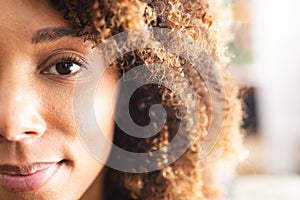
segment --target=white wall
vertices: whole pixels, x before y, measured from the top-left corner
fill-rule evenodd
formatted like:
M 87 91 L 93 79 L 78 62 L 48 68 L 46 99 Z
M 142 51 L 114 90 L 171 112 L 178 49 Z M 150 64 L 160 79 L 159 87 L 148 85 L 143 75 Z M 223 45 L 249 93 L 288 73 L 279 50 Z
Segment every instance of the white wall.
M 253 46 L 254 58 L 252 80 L 258 88 L 259 112 L 261 132 L 266 143 L 265 161 L 265 165 L 270 172 L 292 172 L 299 171 L 300 149 L 300 1 L 290 0 L 280 1 L 282 0 L 252 0 L 253 28 Z

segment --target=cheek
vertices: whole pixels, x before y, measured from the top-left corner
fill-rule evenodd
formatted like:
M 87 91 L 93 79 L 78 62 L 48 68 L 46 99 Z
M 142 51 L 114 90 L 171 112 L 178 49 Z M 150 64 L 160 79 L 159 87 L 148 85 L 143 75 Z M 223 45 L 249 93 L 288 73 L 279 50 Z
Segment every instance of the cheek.
M 73 98 L 73 87 L 71 86 L 66 87 L 58 85 L 45 85 L 41 88 L 41 92 L 42 100 L 41 98 L 42 105 L 41 107 L 43 111 L 43 115 L 47 123 L 47 129 L 50 134 L 51 132 L 52 137 L 56 136 L 65 137 L 73 140 L 77 137 L 76 128 L 73 117 L 73 104 L 72 106 Z
M 72 168 L 69 176 L 63 175 L 70 184 L 62 190 L 66 191 L 77 191 L 79 196 L 87 189 L 102 169 L 109 156 L 113 138 L 114 128 L 113 108 L 114 108 L 117 96 L 115 95 L 116 76 L 111 73 L 105 73 L 96 87 L 89 83 L 84 85 L 83 89 L 76 91 L 77 87 L 48 84 L 41 84 L 40 95 L 42 104 L 42 108 L 47 124 L 47 132 L 41 139 L 41 144 L 46 145 L 58 154 L 62 155 L 64 159 L 68 159 L 72 161 Z M 91 88 L 92 95 L 86 95 L 87 88 Z M 96 124 L 90 123 L 95 120 Z M 92 101 L 93 105 L 89 105 Z M 75 93 L 78 92 L 80 96 Z M 92 116 L 90 111 L 92 111 Z
M 112 86 L 110 81 L 105 81 L 101 84 L 102 85 L 97 87 L 94 104 L 96 121 L 104 135 L 108 140 L 112 141 L 114 125 L 114 120 L 113 111 L 115 104 L 115 95 L 113 95 L 113 91 L 114 89 Z
M 101 130 L 101 131 L 105 138 L 108 143 L 109 149 L 111 148 L 113 138 L 114 128 L 114 113 L 113 115 L 115 104 L 116 106 L 117 92 L 118 92 L 116 87 L 115 89 L 116 82 L 116 80 L 115 76 L 108 72 L 109 73 L 104 73 L 104 74 L 100 81 L 98 82 L 95 94 L 94 101 L 94 105 L 96 120 Z
M 83 145 L 91 155 L 93 157 L 98 161 L 105 164 L 109 156 L 112 145 L 113 136 L 114 130 L 114 124 L 113 109 L 115 105 L 116 97 L 114 94 L 114 91 L 116 83 L 116 75 L 107 71 L 99 79 L 99 81 L 91 81 L 90 83 L 78 86 L 75 87 L 74 94 L 73 103 L 74 109 L 73 111 L 74 115 L 74 119 L 77 131 L 79 135 L 80 140 Z

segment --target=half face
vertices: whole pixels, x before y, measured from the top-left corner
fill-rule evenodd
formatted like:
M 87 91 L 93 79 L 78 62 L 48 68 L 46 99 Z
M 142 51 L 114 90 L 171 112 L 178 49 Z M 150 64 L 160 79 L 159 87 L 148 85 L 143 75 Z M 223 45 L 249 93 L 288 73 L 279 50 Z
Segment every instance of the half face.
M 73 114 L 73 104 L 72 106 L 75 79 L 87 85 L 91 71 L 87 58 L 93 51 L 91 42 L 84 42 L 83 38 L 75 37 L 74 32 L 64 20 L 61 14 L 56 11 L 47 1 L 33 0 L 0 0 L 1 9 L 0 16 L 0 144 L 0 199 L 79 199 L 88 189 L 101 172 L 103 165 L 94 159 L 86 150 L 79 139 Z M 115 82 L 115 74 L 106 73 L 102 82 L 104 88 L 97 90 L 96 98 L 97 118 L 106 137 L 111 141 L 113 134 L 113 116 L 109 108 L 112 104 L 112 93 Z M 99 150 L 107 153 L 107 146 Z

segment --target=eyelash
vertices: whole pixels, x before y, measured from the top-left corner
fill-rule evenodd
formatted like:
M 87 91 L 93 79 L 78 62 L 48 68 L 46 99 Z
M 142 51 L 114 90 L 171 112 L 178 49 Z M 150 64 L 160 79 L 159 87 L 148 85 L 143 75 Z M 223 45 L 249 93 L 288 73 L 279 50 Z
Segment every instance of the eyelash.
M 68 55 L 64 55 L 57 59 L 52 62 L 45 67 L 45 69 L 43 69 L 41 73 L 44 74 L 50 75 L 63 77 L 64 78 L 69 78 L 74 76 L 82 70 L 82 68 L 88 69 L 87 68 L 87 63 L 84 58 L 78 55 L 73 53 L 73 54 Z M 56 67 L 57 64 L 61 64 L 59 63 L 72 63 L 79 66 L 81 69 L 80 68 L 77 72 L 69 74 L 65 74 L 65 75 L 57 73 L 58 74 L 51 73 L 50 70 L 52 67 Z

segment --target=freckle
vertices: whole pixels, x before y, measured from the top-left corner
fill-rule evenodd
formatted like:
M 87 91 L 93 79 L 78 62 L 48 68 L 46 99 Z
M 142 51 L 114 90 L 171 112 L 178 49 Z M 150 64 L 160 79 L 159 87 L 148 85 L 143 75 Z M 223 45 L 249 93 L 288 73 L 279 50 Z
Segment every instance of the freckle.
M 53 104 L 53 106 L 51 106 L 51 110 L 56 110 L 56 108 Z

